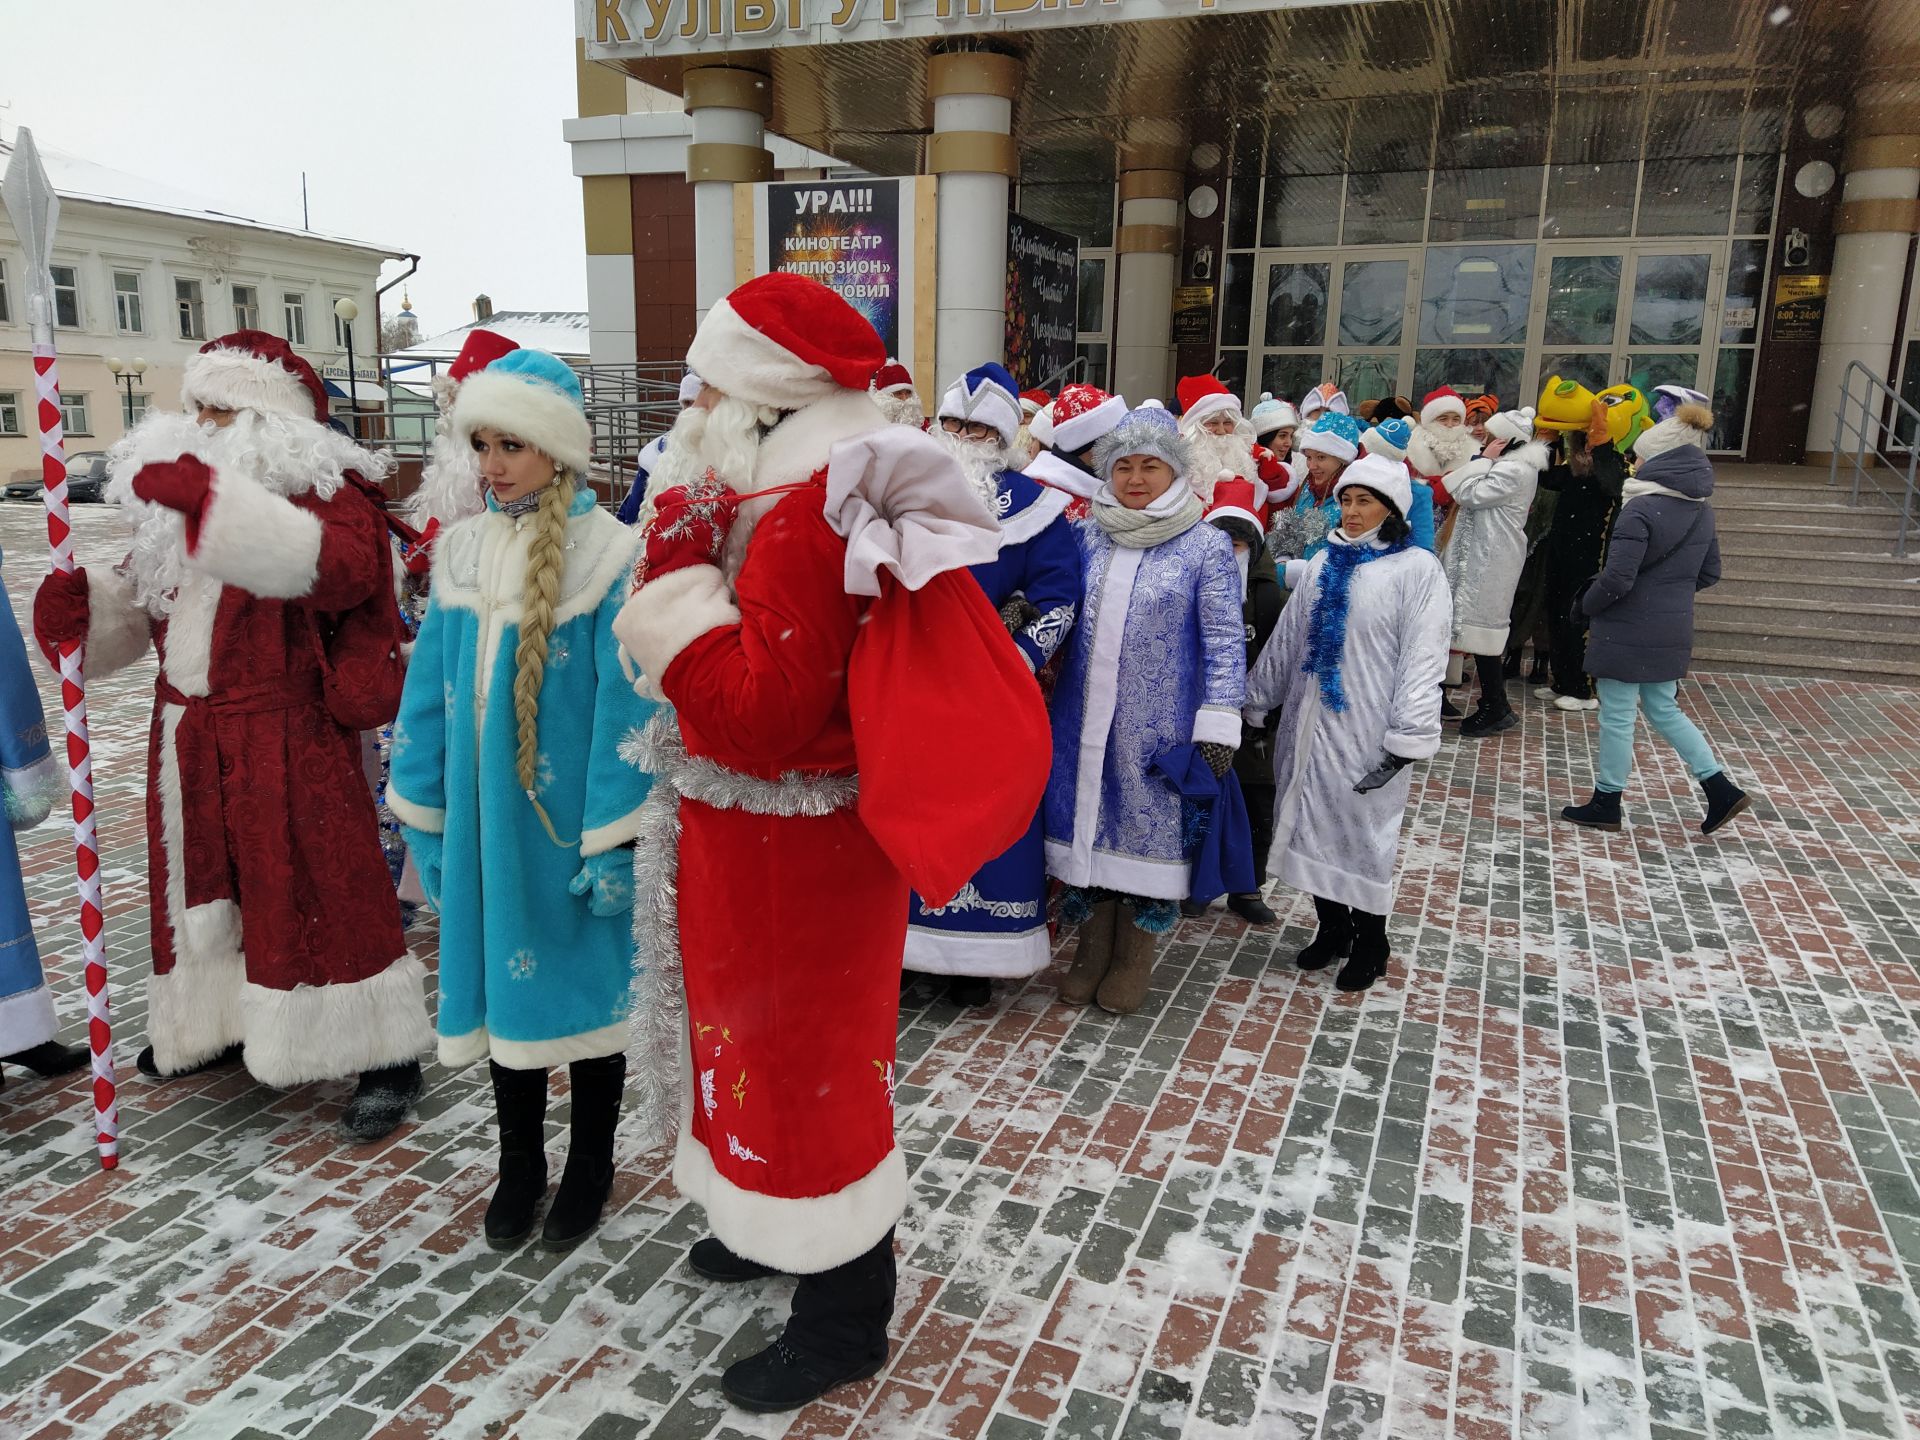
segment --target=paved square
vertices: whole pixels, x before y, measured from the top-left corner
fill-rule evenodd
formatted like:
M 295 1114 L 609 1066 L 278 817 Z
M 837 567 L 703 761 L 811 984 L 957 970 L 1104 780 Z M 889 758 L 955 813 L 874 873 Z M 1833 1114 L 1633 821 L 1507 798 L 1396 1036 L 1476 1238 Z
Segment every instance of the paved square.
M 899 1133 L 914 1169 L 892 1363 L 883 1376 L 787 1419 L 755 1419 L 724 1406 L 717 1370 L 765 1343 L 786 1306 L 786 1284 L 717 1289 L 681 1263 L 702 1222 L 664 1178 L 664 1156 L 625 1149 L 610 1219 L 573 1255 L 493 1254 L 478 1237 L 494 1161 L 486 1073 L 432 1068 L 419 1118 L 379 1147 L 346 1152 L 330 1133 L 348 1084 L 272 1093 L 232 1070 L 155 1086 L 131 1070 L 144 1031 L 145 863 L 139 804 L 152 664 L 92 691 L 122 1089 L 123 1164 L 111 1177 L 95 1168 L 84 1080 L 55 1085 L 12 1074 L 0 1100 L 0 1437 L 62 1437 L 663 1436 L 1275 1436 L 1898 1436 L 1920 1428 L 1920 1055 L 1914 1017 L 1920 998 L 1920 694 L 1822 682 L 1705 677 L 1682 696 L 1759 806 L 1713 842 L 1697 837 L 1698 790 L 1649 737 L 1619 836 L 1580 832 L 1549 817 L 1589 784 L 1595 719 L 1526 703 L 1524 728 L 1481 746 L 1451 742 L 1417 773 L 1389 983 L 1353 998 L 1291 968 L 1312 911 L 1282 892 L 1283 931 L 1253 934 L 1221 911 L 1183 924 L 1164 951 L 1147 1011 L 1125 1019 L 1054 1005 L 1051 974 L 964 1015 L 922 987 L 902 1007 Z M 69 833 L 52 822 L 25 838 L 30 896 L 70 1039 L 82 1034 Z M 45 557 L 39 508 L 0 506 L 7 588 L 23 621 Z M 78 513 L 83 559 L 114 558 L 113 511 Z M 558 1106 L 548 1147 L 557 1164 L 567 1111 Z

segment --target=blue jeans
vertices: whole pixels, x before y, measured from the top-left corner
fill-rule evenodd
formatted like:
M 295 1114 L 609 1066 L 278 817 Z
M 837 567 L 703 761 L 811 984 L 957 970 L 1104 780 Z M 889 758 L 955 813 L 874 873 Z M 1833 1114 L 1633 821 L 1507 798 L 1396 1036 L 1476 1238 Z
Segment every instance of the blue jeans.
M 1677 681 L 1636 683 L 1601 678 L 1595 681 L 1599 702 L 1600 743 L 1595 785 L 1598 790 L 1623 792 L 1632 769 L 1634 735 L 1638 713 L 1643 711 L 1651 725 L 1672 746 L 1697 780 L 1704 780 L 1722 769 L 1700 729 L 1680 710 L 1676 699 Z

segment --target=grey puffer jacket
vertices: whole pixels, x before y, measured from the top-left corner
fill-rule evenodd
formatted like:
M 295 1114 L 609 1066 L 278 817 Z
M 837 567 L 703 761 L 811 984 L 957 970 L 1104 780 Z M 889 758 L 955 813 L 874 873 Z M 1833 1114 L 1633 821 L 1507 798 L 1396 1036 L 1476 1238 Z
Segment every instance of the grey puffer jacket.
M 1721 564 L 1710 498 L 1715 483 L 1711 464 L 1699 446 L 1685 445 L 1643 461 L 1625 487 L 1625 497 L 1607 544 L 1605 566 L 1579 602 L 1590 623 L 1585 669 L 1594 677 L 1641 683 L 1678 680 L 1688 672 L 1692 654 L 1695 594 L 1720 580 Z M 1647 493 L 1652 486 L 1678 494 Z

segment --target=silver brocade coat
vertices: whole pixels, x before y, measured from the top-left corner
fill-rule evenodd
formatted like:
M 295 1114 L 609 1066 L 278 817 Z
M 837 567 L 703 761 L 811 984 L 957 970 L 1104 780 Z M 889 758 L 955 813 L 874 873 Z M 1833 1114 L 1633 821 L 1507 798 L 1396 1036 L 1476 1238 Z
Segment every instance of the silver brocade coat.
M 1459 511 L 1445 555 L 1445 572 L 1453 593 L 1454 649 L 1473 655 L 1500 655 L 1507 644 L 1513 598 L 1527 557 L 1526 521 L 1549 450 L 1534 442 L 1492 459 L 1475 459 L 1444 477 L 1444 483 Z
M 1267 870 L 1286 883 L 1320 897 L 1382 915 L 1391 910 L 1393 874 L 1411 778 L 1404 768 L 1384 786 L 1363 796 L 1353 786 L 1390 752 L 1412 760 L 1425 760 L 1439 749 L 1441 692 L 1453 609 L 1440 562 L 1425 550 L 1411 548 L 1356 566 L 1352 577 L 1341 669 L 1346 709 L 1338 714 L 1323 705 L 1318 678 L 1302 670 L 1328 552 L 1315 556 L 1248 680 L 1248 711 L 1283 711 L 1275 742 L 1276 825 Z
M 1076 522 L 1085 573 L 1085 599 L 1052 700 L 1053 764 L 1043 808 L 1048 871 L 1068 884 L 1104 888 L 1147 898 L 1185 899 L 1189 875 L 1179 795 L 1150 768 L 1155 758 L 1174 746 L 1210 741 L 1238 745 L 1245 686 L 1245 646 L 1240 577 L 1228 536 L 1201 522 L 1174 538 L 1144 550 L 1118 546 L 1093 520 Z

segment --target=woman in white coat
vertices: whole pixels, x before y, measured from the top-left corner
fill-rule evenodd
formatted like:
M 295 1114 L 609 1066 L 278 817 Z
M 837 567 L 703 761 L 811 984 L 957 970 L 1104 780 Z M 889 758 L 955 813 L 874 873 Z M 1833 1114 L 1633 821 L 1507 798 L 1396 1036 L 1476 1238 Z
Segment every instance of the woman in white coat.
M 1335 485 L 1343 519 L 1314 559 L 1248 680 L 1249 712 L 1285 711 L 1275 746 L 1276 819 L 1268 872 L 1314 897 L 1318 935 L 1296 958 L 1302 970 L 1318 970 L 1344 957 L 1335 985 L 1343 991 L 1364 990 L 1386 973 L 1389 951 L 1385 925 L 1410 780 L 1402 771 L 1439 748 L 1441 690 L 1453 617 L 1450 589 L 1438 559 L 1412 544 L 1406 517 L 1412 490 L 1405 464 L 1369 455 L 1348 466 Z

